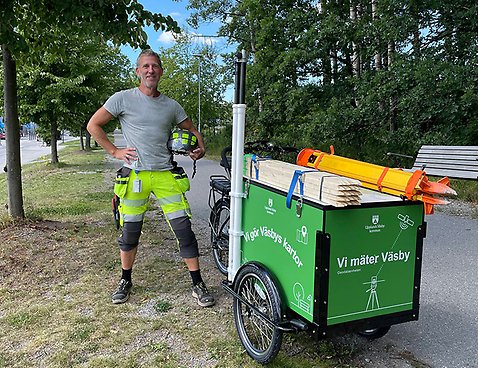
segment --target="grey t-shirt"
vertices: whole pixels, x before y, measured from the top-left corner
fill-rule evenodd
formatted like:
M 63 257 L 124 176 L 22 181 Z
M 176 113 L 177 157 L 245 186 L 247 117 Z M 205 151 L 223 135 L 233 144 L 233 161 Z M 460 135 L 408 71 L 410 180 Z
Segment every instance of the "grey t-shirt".
M 188 117 L 181 105 L 174 100 L 162 94 L 157 97 L 151 97 L 144 94 L 137 88 L 125 90 L 116 93 L 105 102 L 104 107 L 109 113 L 118 118 L 121 124 L 122 131 L 128 147 L 135 147 L 138 155 L 138 160 L 130 165 L 124 164 L 131 169 L 164 171 L 172 168 L 171 155 L 167 147 L 167 142 L 172 128 L 184 121 Z

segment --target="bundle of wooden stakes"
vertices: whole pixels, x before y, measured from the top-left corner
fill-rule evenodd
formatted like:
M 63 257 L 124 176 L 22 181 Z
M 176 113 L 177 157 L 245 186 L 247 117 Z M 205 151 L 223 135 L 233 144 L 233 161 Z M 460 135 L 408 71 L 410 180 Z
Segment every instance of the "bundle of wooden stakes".
M 313 170 L 305 169 L 304 167 L 276 160 L 268 159 L 257 159 L 253 162 L 251 157 L 246 157 L 245 168 L 245 176 L 255 179 L 288 192 L 296 170 L 303 172 L 300 179 L 303 184 L 303 196 L 313 200 L 337 207 L 343 207 L 351 205 L 359 205 L 361 197 L 361 185 L 360 181 L 312 169 Z M 300 195 L 300 185 L 298 182 L 293 192 Z

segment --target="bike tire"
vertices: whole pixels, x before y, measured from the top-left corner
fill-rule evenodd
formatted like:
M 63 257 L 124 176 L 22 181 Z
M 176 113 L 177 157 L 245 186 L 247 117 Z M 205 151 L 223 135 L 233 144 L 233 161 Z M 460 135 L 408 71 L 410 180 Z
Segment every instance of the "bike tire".
M 390 330 L 391 326 L 385 326 L 379 328 L 369 329 L 358 332 L 359 335 L 364 337 L 369 340 L 372 340 L 380 338 L 384 336 Z
M 236 327 L 240 340 L 250 357 L 261 364 L 266 364 L 270 362 L 275 358 L 279 351 L 282 343 L 283 332 L 267 322 L 251 308 L 237 298 L 234 298 L 233 305 L 233 310 Z M 255 264 L 249 264 L 241 268 L 236 276 L 235 289 L 236 293 L 265 315 L 274 323 L 278 323 L 281 318 L 281 307 L 280 296 L 278 290 L 269 274 L 261 267 Z
M 230 209 L 230 204 L 228 200 L 221 198 L 214 205 L 210 215 L 211 235 L 211 243 L 213 252 L 213 256 L 216 266 L 223 275 L 228 275 L 229 249 L 229 231 Z

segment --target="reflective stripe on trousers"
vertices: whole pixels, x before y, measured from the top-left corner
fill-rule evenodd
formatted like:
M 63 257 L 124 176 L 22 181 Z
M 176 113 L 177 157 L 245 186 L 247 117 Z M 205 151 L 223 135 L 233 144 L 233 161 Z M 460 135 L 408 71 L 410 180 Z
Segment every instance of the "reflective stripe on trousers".
M 186 216 L 192 217 L 188 201 L 170 171 L 141 171 L 137 174 L 132 170 L 125 195 L 121 200 L 120 209 L 122 223 L 127 222 L 135 222 L 142 221 L 148 206 L 149 197 L 152 192 L 157 199 L 165 216 L 169 220 Z M 141 180 L 141 192 L 137 193 L 133 192 L 134 181 L 138 179 Z

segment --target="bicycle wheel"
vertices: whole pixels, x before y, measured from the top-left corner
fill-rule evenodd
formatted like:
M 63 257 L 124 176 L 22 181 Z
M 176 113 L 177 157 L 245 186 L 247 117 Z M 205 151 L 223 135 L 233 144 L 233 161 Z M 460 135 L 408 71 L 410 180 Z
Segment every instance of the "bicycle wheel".
M 370 340 L 377 339 L 383 337 L 389 331 L 391 326 L 386 326 L 384 327 L 383 327 L 372 329 L 365 330 L 358 332 L 358 334 Z
M 210 217 L 211 231 L 211 241 L 213 252 L 213 257 L 218 269 L 222 274 L 227 275 L 228 271 L 229 245 L 229 234 L 230 206 L 229 201 L 223 198 L 216 202 L 212 209 Z
M 275 327 L 252 309 L 237 298 L 234 298 L 233 305 L 233 310 L 236 328 L 240 339 L 247 352 L 253 359 L 262 364 L 266 364 L 273 360 L 279 351 L 281 346 L 283 332 Z M 274 283 L 268 273 L 260 267 L 254 264 L 248 264 L 242 268 L 236 276 L 235 291 L 239 296 L 251 304 L 271 321 L 276 322 L 280 321 L 281 315 L 280 296 Z

